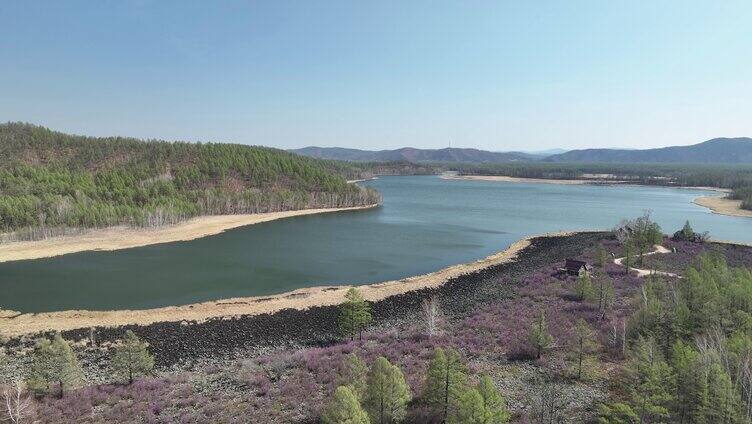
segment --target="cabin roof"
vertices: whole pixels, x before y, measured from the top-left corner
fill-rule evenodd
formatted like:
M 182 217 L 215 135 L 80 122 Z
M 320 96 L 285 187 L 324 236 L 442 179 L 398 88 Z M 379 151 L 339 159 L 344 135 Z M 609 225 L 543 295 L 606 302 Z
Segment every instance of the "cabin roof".
M 588 269 L 588 265 L 587 262 L 579 260 L 571 259 L 566 259 L 565 263 L 565 267 L 568 269 L 574 270 L 578 270 L 584 267 Z

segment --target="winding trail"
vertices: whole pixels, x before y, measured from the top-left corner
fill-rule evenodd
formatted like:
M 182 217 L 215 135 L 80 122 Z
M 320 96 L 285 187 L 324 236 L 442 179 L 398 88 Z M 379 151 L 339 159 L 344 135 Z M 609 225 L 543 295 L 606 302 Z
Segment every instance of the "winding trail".
M 644 277 L 650 275 L 658 275 L 670 277 L 675 278 L 681 278 L 681 276 L 677 274 L 668 272 L 652 270 L 640 269 L 632 267 L 629 267 L 628 270 L 636 271 L 639 277 Z M 654 245 L 654 251 L 645 254 L 645 256 L 650 255 L 671 253 L 670 250 L 661 245 Z M 624 267 L 623 261 L 626 257 L 620 258 L 614 258 L 614 263 L 620 266 Z

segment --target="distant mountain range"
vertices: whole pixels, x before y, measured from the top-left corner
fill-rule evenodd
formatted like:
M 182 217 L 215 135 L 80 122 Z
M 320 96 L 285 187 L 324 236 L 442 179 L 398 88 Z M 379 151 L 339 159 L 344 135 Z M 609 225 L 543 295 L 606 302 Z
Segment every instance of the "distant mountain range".
M 703 163 L 752 164 L 752 138 L 717 138 L 693 145 L 640 150 L 614 149 L 594 149 L 574 150 L 544 158 L 543 161 L 550 162 L 592 163 Z
M 420 149 L 408 147 L 394 150 L 386 150 L 374 151 L 333 147 L 315 147 L 314 146 L 291 150 L 291 152 L 306 156 L 323 159 L 365 162 L 404 161 L 413 162 L 453 162 L 476 163 L 502 163 L 528 161 L 540 159 L 539 155 L 516 152 L 494 152 L 468 148 Z
M 520 153 L 528 154 L 533 156 L 542 157 L 546 157 L 558 154 L 560 154 L 570 151 L 566 149 L 556 148 L 553 149 L 542 150 L 530 151 L 520 151 Z
M 675 163 L 700 164 L 704 163 L 733 164 L 752 164 L 752 138 L 717 138 L 693 145 L 639 150 L 625 149 L 589 149 L 565 151 L 561 149 L 555 149 L 543 151 L 517 152 L 494 152 L 468 148 L 421 149 L 409 147 L 393 150 L 374 151 L 333 147 L 308 147 L 290 150 L 295 153 L 316 158 L 360 162 L 406 161 L 416 163 L 431 162 L 494 163 L 527 162 L 614 163 Z

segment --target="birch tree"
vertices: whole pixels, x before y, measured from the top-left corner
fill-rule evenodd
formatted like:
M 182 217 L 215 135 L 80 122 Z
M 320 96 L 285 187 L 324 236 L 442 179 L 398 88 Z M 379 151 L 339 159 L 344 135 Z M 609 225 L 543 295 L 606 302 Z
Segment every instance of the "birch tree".
M 5 415 L 7 420 L 14 424 L 19 424 L 28 420 L 30 421 L 33 416 L 34 410 L 34 406 L 32 398 L 26 392 L 25 384 L 20 380 L 15 380 L 12 384 L 4 389 L 2 395 Z
M 433 294 L 422 301 L 422 310 L 426 331 L 429 338 L 437 335 L 440 331 L 441 319 L 442 315 L 441 310 L 440 303 L 436 295 Z

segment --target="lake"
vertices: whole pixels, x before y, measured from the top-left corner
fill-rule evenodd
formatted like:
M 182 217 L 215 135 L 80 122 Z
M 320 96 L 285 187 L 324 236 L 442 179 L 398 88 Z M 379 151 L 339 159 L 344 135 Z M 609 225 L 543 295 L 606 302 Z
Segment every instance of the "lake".
M 233 297 L 273 294 L 308 286 L 372 283 L 435 271 L 449 265 L 476 260 L 503 249 L 524 236 L 563 230 L 610 229 L 621 219 L 639 216 L 648 208 L 666 233 L 674 233 L 688 218 L 697 231 L 709 231 L 714 239 L 752 242 L 752 219 L 717 215 L 690 202 L 697 196 L 708 195 L 706 191 L 655 187 L 568 185 L 457 180 L 444 180 L 434 176 L 415 177 L 386 177 L 364 183 L 383 192 L 384 205 L 377 209 L 290 218 L 241 228 L 201 239 L 108 252 L 84 252 L 45 259 L 0 263 L 0 307 L 25 312 L 35 312 L 74 309 L 139 309 Z

